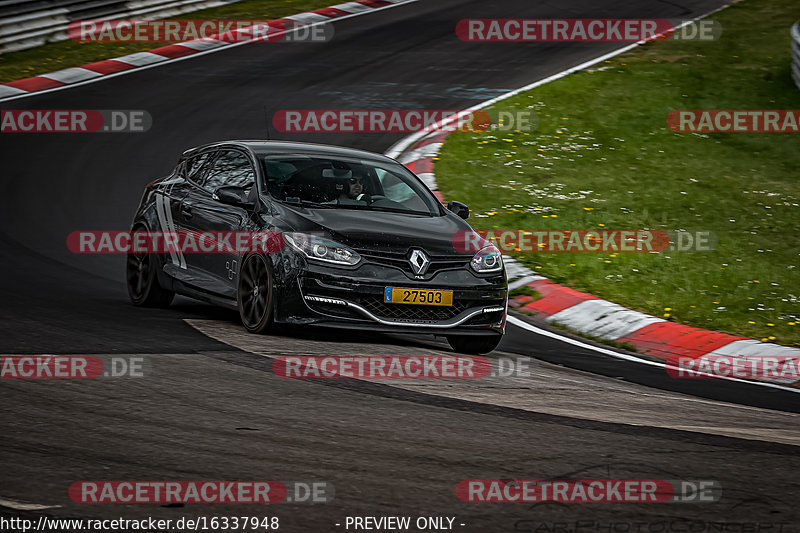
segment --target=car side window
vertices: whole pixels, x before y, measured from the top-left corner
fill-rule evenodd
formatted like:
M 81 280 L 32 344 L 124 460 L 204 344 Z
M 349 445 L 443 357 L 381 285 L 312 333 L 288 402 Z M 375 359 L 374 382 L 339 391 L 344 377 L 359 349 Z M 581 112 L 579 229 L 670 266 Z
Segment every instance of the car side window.
M 243 187 L 249 191 L 255 181 L 255 173 L 249 159 L 244 153 L 234 150 L 227 150 L 221 152 L 213 163 L 202 184 L 203 188 L 212 193 L 221 187 L 228 186 L 234 186 Z
M 192 157 L 187 160 L 185 167 L 186 171 L 185 177 L 197 184 L 201 183 L 203 175 L 203 170 L 210 158 L 213 152 L 206 152 Z

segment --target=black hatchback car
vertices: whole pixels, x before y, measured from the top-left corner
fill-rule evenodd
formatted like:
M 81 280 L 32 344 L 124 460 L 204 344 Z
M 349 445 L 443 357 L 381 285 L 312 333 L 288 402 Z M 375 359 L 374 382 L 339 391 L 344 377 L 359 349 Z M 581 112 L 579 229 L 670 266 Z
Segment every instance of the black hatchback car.
M 244 327 L 257 334 L 282 324 L 308 324 L 385 332 L 444 335 L 455 351 L 468 354 L 487 353 L 495 349 L 505 329 L 508 288 L 500 250 L 485 241 L 476 252 L 454 245 L 454 236 L 473 231 L 465 221 L 470 212 L 465 205 L 451 201 L 446 209 L 419 178 L 393 159 L 364 151 L 305 143 L 274 141 L 231 141 L 206 145 L 184 152 L 172 174 L 148 184 L 131 226 L 134 232 L 171 232 L 214 236 L 227 232 L 269 234 L 270 245 L 254 251 L 236 248 L 213 253 L 185 253 L 179 247 L 160 252 L 130 252 L 127 262 L 127 284 L 132 303 L 143 306 L 169 306 L 175 293 L 238 310 Z

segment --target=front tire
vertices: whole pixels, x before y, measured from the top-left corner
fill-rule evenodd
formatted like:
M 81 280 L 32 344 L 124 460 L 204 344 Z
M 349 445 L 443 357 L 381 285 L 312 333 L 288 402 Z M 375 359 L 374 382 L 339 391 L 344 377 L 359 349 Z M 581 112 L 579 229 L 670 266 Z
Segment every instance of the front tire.
M 502 339 L 502 335 L 482 336 L 454 336 L 447 336 L 447 340 L 451 347 L 455 352 L 470 355 L 478 355 L 487 354 L 496 349 Z
M 126 282 L 130 299 L 134 306 L 151 307 L 168 307 L 176 294 L 172 291 L 164 289 L 159 283 L 157 274 L 158 260 L 155 254 L 144 252 L 137 253 L 131 252 L 127 254 L 126 269 Z M 146 228 L 139 226 L 132 231 L 136 232 L 146 232 Z
M 266 258 L 262 255 L 251 255 L 246 257 L 240 270 L 237 295 L 238 306 L 241 322 L 249 333 L 262 333 L 269 329 L 273 322 L 274 296 L 274 284 L 271 266 Z

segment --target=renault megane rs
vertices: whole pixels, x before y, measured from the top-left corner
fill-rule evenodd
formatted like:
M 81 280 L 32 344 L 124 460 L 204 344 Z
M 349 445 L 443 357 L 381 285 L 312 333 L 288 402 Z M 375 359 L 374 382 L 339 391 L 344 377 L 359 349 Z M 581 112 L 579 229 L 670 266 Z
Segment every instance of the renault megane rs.
M 211 253 L 191 253 L 178 247 L 157 251 L 131 251 L 127 261 L 127 287 L 133 304 L 143 306 L 168 306 L 176 293 L 237 310 L 246 329 L 254 334 L 274 329 L 280 324 L 304 324 L 389 332 L 433 334 L 446 337 L 453 350 L 463 353 L 488 353 L 496 347 L 504 331 L 507 308 L 507 284 L 501 253 L 487 240 L 477 250 L 454 246 L 454 236 L 473 232 L 465 220 L 470 212 L 464 204 L 450 201 L 446 209 L 419 178 L 392 158 L 358 150 L 296 142 L 264 141 L 216 142 L 186 151 L 171 174 L 148 185 L 132 223 L 133 232 L 172 232 L 196 235 L 252 234 L 269 235 L 270 245 L 262 249 L 221 249 Z

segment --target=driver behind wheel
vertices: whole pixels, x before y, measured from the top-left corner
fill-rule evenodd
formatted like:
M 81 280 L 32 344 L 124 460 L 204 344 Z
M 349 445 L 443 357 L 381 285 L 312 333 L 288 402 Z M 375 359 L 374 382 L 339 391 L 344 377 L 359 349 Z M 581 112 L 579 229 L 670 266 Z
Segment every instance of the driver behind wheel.
M 353 171 L 351 177 L 340 179 L 336 186 L 336 190 L 338 194 L 337 200 L 341 202 L 350 203 L 354 201 L 367 201 L 367 196 L 364 192 L 364 185 L 365 177 L 358 171 Z

